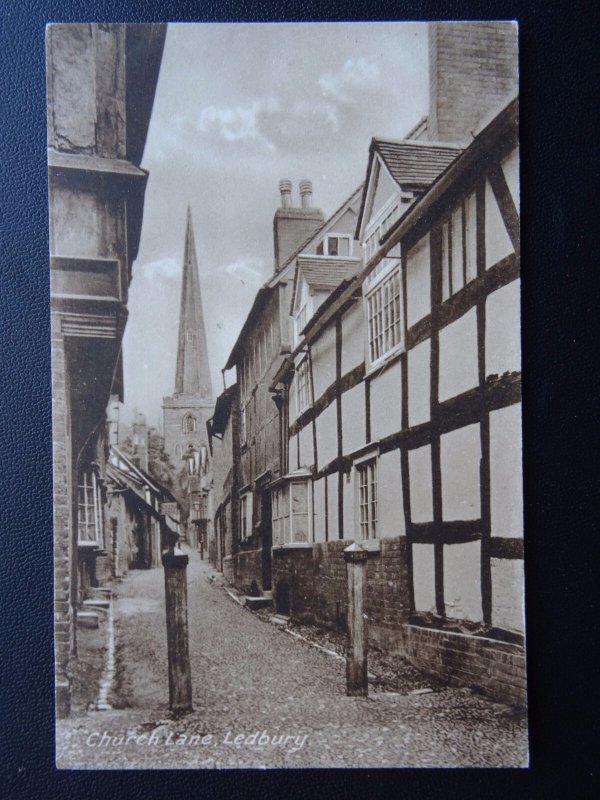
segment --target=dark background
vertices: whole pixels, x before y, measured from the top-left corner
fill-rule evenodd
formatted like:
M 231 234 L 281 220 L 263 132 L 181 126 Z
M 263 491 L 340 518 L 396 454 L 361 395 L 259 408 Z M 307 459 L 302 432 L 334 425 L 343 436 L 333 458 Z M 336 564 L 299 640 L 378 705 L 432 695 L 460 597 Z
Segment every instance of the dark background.
M 332 800 L 350 795 L 410 797 L 593 797 L 598 774 L 597 667 L 593 654 L 598 636 L 598 517 L 592 504 L 598 494 L 592 471 L 598 458 L 598 255 L 597 187 L 598 162 L 596 50 L 599 16 L 593 3 L 356 2 L 239 2 L 205 3 L 143 0 L 83 2 L 4 1 L 0 11 L 0 268 L 1 355 L 0 360 L 0 575 L 2 648 L 0 652 L 0 796 L 7 798 L 236 797 L 325 796 Z M 526 556 L 531 765 L 529 770 L 455 770 L 252 772 L 59 772 L 54 769 L 52 602 L 52 491 L 49 294 L 45 121 L 44 26 L 49 21 L 172 21 L 396 19 L 453 19 L 518 19 L 520 23 L 523 208 L 523 353 Z

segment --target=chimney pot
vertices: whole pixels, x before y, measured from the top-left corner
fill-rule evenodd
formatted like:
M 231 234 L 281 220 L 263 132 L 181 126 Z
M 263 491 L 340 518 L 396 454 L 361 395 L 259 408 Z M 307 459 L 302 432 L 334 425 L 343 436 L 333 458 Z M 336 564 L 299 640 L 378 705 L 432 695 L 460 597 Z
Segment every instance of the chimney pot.
M 301 197 L 301 202 L 302 208 L 310 208 L 312 205 L 312 181 L 305 179 L 300 181 L 299 186 L 300 193 Z
M 291 207 L 291 198 L 292 184 L 291 180 L 287 179 L 283 179 L 279 181 L 279 189 L 281 196 L 281 208 L 287 208 Z

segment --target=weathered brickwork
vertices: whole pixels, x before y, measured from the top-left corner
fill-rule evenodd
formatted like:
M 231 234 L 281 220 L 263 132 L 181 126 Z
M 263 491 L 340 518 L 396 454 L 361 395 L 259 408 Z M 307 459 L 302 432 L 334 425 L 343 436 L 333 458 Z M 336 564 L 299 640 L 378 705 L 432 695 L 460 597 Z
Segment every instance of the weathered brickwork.
M 253 582 L 255 582 L 260 590 L 262 590 L 261 582 L 262 568 L 262 549 L 241 551 L 232 557 L 233 572 L 233 578 L 232 582 L 235 587 L 246 594 L 250 593 Z
M 280 548 L 273 551 L 274 598 L 278 597 L 278 584 L 284 582 L 289 586 L 291 616 L 299 620 L 312 621 L 342 630 L 346 630 L 347 614 L 347 569 L 343 555 L 343 550 L 351 544 L 351 540 L 339 540 L 315 544 L 310 548 Z M 393 652 L 401 652 L 403 648 L 403 623 L 408 619 L 409 607 L 407 590 L 406 553 L 404 536 L 380 540 L 380 552 L 371 552 L 367 564 L 367 585 L 364 609 L 368 619 L 368 636 L 370 645 Z
M 429 50 L 430 108 L 428 122 L 428 137 L 434 141 L 464 141 L 486 113 L 506 99 L 507 95 L 517 89 L 518 79 L 518 45 L 516 24 L 503 22 L 473 23 L 438 22 L 429 25 Z
M 405 625 L 406 654 L 413 663 L 428 672 L 445 679 L 451 684 L 477 687 L 492 698 L 522 706 L 526 706 L 526 672 L 524 651 L 522 647 L 486 638 L 439 630 L 412 625 Z

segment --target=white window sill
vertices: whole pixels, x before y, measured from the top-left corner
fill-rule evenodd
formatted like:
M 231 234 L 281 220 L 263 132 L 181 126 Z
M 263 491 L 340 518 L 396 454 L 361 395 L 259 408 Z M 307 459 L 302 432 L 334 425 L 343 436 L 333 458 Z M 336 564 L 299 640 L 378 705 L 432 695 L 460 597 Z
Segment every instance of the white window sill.
M 401 346 L 382 357 L 378 360 L 366 366 L 366 376 L 369 376 L 378 372 L 386 368 L 396 361 L 405 351 L 405 346 Z

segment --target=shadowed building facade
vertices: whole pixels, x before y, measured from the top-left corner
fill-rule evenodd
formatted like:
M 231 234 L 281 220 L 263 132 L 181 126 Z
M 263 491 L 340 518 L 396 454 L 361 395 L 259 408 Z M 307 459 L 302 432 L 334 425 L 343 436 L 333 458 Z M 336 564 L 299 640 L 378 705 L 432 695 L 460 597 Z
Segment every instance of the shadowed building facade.
M 95 615 L 82 606 L 88 594 L 110 573 L 114 547 L 114 532 L 103 516 L 107 499 L 106 474 L 109 438 L 106 427 L 106 409 L 110 397 L 123 400 L 121 344 L 127 317 L 128 292 L 139 244 L 148 172 L 140 168 L 154 99 L 166 33 L 165 25 L 70 24 L 48 26 L 46 67 L 48 102 L 48 168 L 52 361 L 54 509 L 54 626 L 57 717 L 70 714 L 72 677 L 77 655 L 77 625 L 90 625 Z

